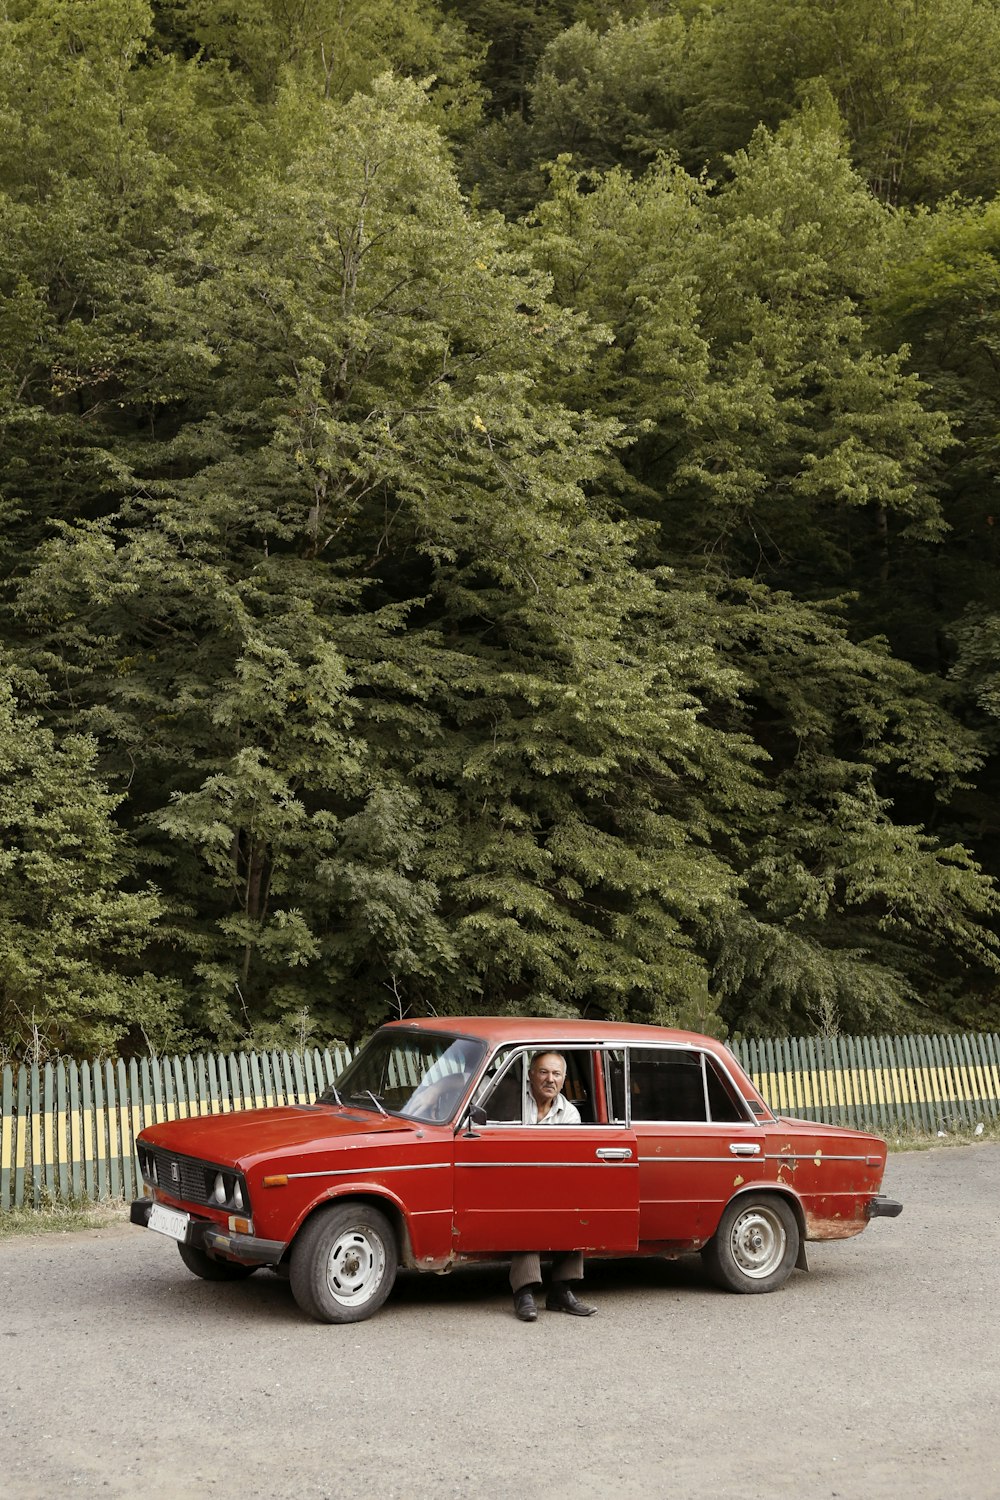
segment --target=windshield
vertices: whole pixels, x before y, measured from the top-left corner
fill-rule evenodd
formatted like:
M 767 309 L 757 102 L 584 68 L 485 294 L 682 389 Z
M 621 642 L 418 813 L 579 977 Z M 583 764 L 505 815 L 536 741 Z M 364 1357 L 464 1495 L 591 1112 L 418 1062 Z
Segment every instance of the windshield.
M 485 1043 L 466 1038 L 430 1033 L 382 1031 L 376 1034 L 320 1098 L 324 1103 L 341 1103 L 441 1124 L 452 1118 L 485 1054 Z

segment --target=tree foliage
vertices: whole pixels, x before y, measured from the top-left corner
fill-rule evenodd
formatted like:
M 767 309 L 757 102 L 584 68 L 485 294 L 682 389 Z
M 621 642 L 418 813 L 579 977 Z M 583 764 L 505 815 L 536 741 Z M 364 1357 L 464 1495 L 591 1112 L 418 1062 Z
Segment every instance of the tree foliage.
M 917 51 L 888 50 L 882 75 L 854 11 L 662 8 L 381 6 L 263 0 L 239 14 L 213 0 L 50 0 L 4 7 L 0 74 L 0 383 L 6 865 L 0 924 L 0 1036 L 11 1047 L 39 1026 L 53 1048 L 359 1036 L 387 1015 L 466 1010 L 604 1014 L 745 1030 L 920 1025 L 990 1013 L 997 963 L 996 843 L 984 829 L 994 777 L 997 609 L 993 586 L 995 226 L 992 205 L 940 201 L 949 172 L 987 192 L 988 159 L 926 102 L 943 77 L 978 89 L 970 116 L 989 134 L 992 66 L 933 19 Z M 874 15 L 872 36 L 912 22 L 900 7 Z M 992 7 L 969 0 L 969 21 L 989 33 Z M 900 108 L 860 107 L 877 82 Z

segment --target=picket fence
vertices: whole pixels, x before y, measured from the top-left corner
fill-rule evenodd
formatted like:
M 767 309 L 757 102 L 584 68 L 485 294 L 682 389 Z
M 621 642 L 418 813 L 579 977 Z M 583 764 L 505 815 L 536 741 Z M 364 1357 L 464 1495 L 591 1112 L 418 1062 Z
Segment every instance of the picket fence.
M 182 1117 L 285 1104 L 309 1103 L 340 1073 L 351 1054 L 342 1048 L 88 1062 L 60 1061 L 39 1065 L 5 1066 L 0 1073 L 0 1210 L 53 1203 L 128 1198 L 137 1195 L 139 1180 L 133 1140 L 147 1124 Z M 1000 1118 L 1000 1038 L 994 1034 L 965 1033 L 951 1036 L 821 1037 L 741 1040 L 731 1048 L 776 1112 L 888 1134 L 969 1130 Z

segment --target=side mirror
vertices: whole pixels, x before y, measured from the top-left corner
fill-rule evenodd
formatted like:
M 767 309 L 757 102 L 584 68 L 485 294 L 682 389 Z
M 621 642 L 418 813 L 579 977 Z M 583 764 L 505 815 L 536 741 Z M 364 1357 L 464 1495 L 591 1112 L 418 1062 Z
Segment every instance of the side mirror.
M 467 1137 L 474 1137 L 477 1133 L 476 1127 L 484 1125 L 488 1118 L 485 1110 L 480 1104 L 472 1104 L 467 1115 L 463 1117 L 463 1126 L 462 1133 Z

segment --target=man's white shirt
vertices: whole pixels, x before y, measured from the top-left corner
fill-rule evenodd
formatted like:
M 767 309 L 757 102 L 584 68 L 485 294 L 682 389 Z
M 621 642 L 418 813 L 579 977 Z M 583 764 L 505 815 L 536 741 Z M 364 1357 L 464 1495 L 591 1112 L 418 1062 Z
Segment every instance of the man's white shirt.
M 528 1093 L 526 1122 L 534 1124 L 568 1124 L 581 1123 L 581 1117 L 575 1105 L 564 1097 L 561 1093 L 557 1095 L 546 1115 L 539 1120 L 537 1104 L 533 1096 Z

